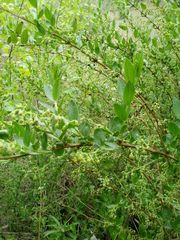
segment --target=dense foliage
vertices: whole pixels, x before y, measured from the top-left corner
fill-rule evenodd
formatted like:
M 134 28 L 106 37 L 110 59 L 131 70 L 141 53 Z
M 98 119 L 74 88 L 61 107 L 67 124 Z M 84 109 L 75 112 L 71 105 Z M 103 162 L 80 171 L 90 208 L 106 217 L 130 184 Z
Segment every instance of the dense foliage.
M 0 95 L 1 99 L 0 114 L 0 235 L 6 239 L 159 239 L 175 239 L 180 237 L 180 69 L 180 6 L 177 0 L 158 0 L 143 2 L 132 0 L 95 1 L 85 0 L 48 1 L 42 0 L 0 0 L 0 59 Z

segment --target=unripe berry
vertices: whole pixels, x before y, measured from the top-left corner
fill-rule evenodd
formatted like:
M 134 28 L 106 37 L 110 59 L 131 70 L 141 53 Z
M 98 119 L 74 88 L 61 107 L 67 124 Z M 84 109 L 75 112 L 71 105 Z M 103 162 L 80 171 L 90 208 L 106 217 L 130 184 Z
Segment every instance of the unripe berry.
M 20 117 L 21 116 L 23 115 L 23 111 L 21 109 L 19 112 Z
M 134 156 L 131 152 L 129 156 L 130 159 L 134 159 Z
M 38 123 L 38 118 L 36 116 L 34 119 L 34 123 Z

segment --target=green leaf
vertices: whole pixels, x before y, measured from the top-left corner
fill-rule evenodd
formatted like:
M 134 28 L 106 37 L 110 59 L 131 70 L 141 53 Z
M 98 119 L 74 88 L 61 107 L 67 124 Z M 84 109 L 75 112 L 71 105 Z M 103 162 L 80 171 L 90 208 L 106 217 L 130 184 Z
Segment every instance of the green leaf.
M 155 37 L 152 39 L 152 43 L 154 47 L 157 47 L 157 37 Z
M 157 8 L 158 7 L 161 1 L 162 0 L 156 0 L 155 5 L 156 3 Z
M 135 140 L 137 140 L 138 139 L 140 135 L 139 131 L 135 128 L 132 130 L 132 135 Z
M 98 55 L 100 51 L 99 46 L 97 39 L 95 41 L 95 53 Z
M 33 129 L 31 135 L 31 143 L 34 144 L 36 139 L 36 133 L 35 129 Z
M 120 132 L 120 131 L 122 127 L 122 123 L 120 119 L 118 118 L 120 117 L 117 117 L 113 118 L 115 117 L 111 118 L 109 124 L 109 128 L 111 132 Z
M 21 37 L 21 42 L 22 44 L 26 44 L 28 41 L 28 29 L 26 29 L 22 32 Z
M 171 223 L 171 225 L 174 230 L 178 230 L 178 228 L 180 225 L 180 220 L 176 219 L 177 220 L 171 221 L 170 225 Z
M 37 21 L 37 27 L 39 32 L 43 35 L 45 35 L 46 31 L 42 25 L 40 25 Z
M 59 229 L 57 230 L 49 230 L 45 232 L 44 233 L 44 238 L 45 238 L 50 235 L 59 235 Z
M 124 73 L 126 81 L 126 82 L 131 81 L 133 84 L 135 81 L 135 69 L 132 63 L 129 59 L 126 58 L 124 65 Z
M 122 80 L 118 79 L 117 81 L 117 85 L 118 93 L 121 99 L 122 101 L 123 99 L 123 94 L 125 86 L 126 85 Z
M 97 29 L 93 27 L 92 30 L 95 35 L 97 34 Z
M 118 149 L 119 147 L 116 143 L 110 142 L 105 142 L 106 147 L 107 145 L 106 150 L 108 150 L 112 151 Z
M 49 218 L 56 223 L 56 224 L 59 228 L 60 229 L 61 228 L 61 224 L 57 218 L 51 215 L 50 214 Z
M 29 0 L 30 4 L 35 8 L 37 8 L 37 0 Z
M 94 51 L 92 50 L 94 49 L 92 44 L 89 40 L 88 44 L 88 48 L 89 46 L 90 51 Z
M 26 146 L 25 145 L 22 138 L 14 134 L 13 137 L 16 142 L 22 146 Z
M 14 132 L 21 137 L 23 137 L 25 132 L 24 127 L 19 124 L 19 123 L 14 121 L 13 124 L 14 128 Z
M 76 32 L 77 28 L 77 19 L 75 17 L 72 23 L 73 31 Z
M 110 46 L 111 42 L 112 37 L 110 33 L 107 38 L 107 42 Z
M 172 211 L 166 206 L 164 206 L 162 210 L 162 215 L 165 220 L 168 221 L 170 220 L 172 215 Z
M 88 122 L 82 122 L 79 126 L 79 130 L 84 137 L 88 137 L 91 131 L 91 130 L 90 126 Z
M 143 65 L 143 54 L 140 52 L 138 52 L 133 55 L 133 60 L 135 71 L 135 76 L 138 80 L 140 77 Z
M 18 23 L 18 25 L 16 27 L 16 33 L 19 35 L 21 33 L 23 26 L 23 22 L 22 22 Z
M 47 109 L 48 109 L 54 113 L 55 113 L 55 109 L 51 106 L 47 104 L 40 101 L 39 100 L 40 105 L 41 105 Z
M 115 103 L 114 105 L 114 109 L 117 116 L 123 121 L 125 121 L 127 118 L 127 114 L 124 108 L 122 108 L 124 107 L 120 105 Z
M 175 123 L 171 122 L 168 124 L 168 130 L 173 134 L 176 136 L 178 136 L 180 133 L 180 129 Z
M 67 114 L 67 116 L 70 121 L 73 120 L 78 120 L 78 109 L 75 102 L 72 100 L 71 100 L 68 105 Z
M 172 229 L 172 227 L 170 223 L 169 222 L 165 222 L 163 225 L 164 228 L 167 229 Z
M 7 42 L 9 45 L 11 42 L 11 37 L 8 37 Z
M 134 31 L 134 37 L 137 38 L 138 36 L 138 30 L 136 28 Z
M 131 180 L 133 184 L 136 184 L 140 177 L 140 173 L 137 171 L 135 171 L 131 176 Z
M 63 102 L 64 102 L 64 97 L 63 97 L 58 107 L 58 114 L 60 114 Z
M 50 84 L 53 85 L 53 79 L 51 74 L 49 70 L 47 69 L 46 69 L 49 79 Z
M 60 94 L 60 78 L 57 78 L 57 79 L 54 84 L 53 87 L 53 98 L 56 102 Z
M 51 20 L 50 21 L 52 26 L 56 25 L 55 24 L 55 15 L 52 15 Z
M 178 98 L 174 97 L 173 100 L 173 110 L 175 114 L 175 115 L 179 120 L 180 118 L 180 100 Z
M 25 132 L 23 140 L 25 146 L 28 147 L 29 147 L 31 138 L 31 132 L 30 125 L 28 124 L 26 124 Z
M 142 10 L 146 10 L 146 5 L 143 3 L 141 3 L 141 6 Z
M 42 136 L 41 142 L 42 146 L 42 149 L 45 150 L 47 149 L 47 134 L 44 132 Z
M 32 146 L 35 151 L 39 149 L 39 140 L 36 140 L 36 141 Z
M 53 132 L 57 131 L 56 130 L 56 126 L 55 128 L 56 122 L 55 117 L 53 115 L 51 122 Z
M 115 18 L 112 23 L 112 28 L 115 29 L 116 23 Z
M 133 101 L 135 94 L 135 88 L 133 83 L 129 81 L 126 85 L 123 93 L 123 100 L 126 106 L 131 105 L 129 104 Z
M 64 152 L 64 149 L 59 149 L 55 151 L 55 155 L 58 156 L 62 156 Z
M 49 99 L 50 100 L 53 102 L 54 102 L 53 94 L 53 90 L 51 85 L 47 84 L 44 84 L 44 88 L 45 94 Z
M 9 136 L 9 134 L 7 130 L 0 130 L 0 139 L 2 139 L 6 140 Z
M 60 65 L 56 64 L 54 64 L 53 67 L 53 79 L 56 80 L 56 79 L 61 77 L 62 71 L 59 69 L 61 68 Z
M 43 16 L 44 12 L 44 8 L 42 8 L 39 13 L 38 15 L 38 19 L 39 19 Z
M 127 26 L 123 25 L 118 26 L 123 30 L 126 31 L 127 30 Z
M 52 15 L 50 11 L 46 6 L 45 8 L 45 15 L 46 17 L 50 22 Z
M 94 138 L 95 144 L 99 145 L 97 146 L 102 146 L 104 144 L 105 140 L 105 134 L 103 130 L 101 129 L 96 129 L 94 132 Z
M 8 112 L 11 112 L 15 110 L 15 107 L 10 105 L 7 105 L 3 107 L 4 110 Z
M 13 32 L 11 35 L 11 39 L 12 43 L 17 43 L 18 39 L 16 33 Z

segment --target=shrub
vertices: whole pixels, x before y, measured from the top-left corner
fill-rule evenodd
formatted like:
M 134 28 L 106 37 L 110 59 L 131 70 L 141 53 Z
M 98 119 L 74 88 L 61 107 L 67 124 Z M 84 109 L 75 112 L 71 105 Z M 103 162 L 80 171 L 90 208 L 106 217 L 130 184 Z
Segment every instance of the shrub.
M 180 228 L 179 182 L 180 136 L 180 29 L 179 6 L 177 1 L 148 1 L 146 6 L 144 2 L 124 0 L 117 0 L 105 5 L 100 0 L 92 4 L 87 1 L 70 1 L 53 3 L 30 0 L 28 1 L 3 1 L 0 8 L 1 30 L 1 66 L 0 89 L 1 98 L 0 121 L 1 200 L 0 221 L 2 236 L 11 237 L 13 232 L 15 239 L 25 238 L 70 239 L 172 239 L 179 236 Z M 113 11 L 120 14 L 118 20 L 114 16 Z M 109 13 L 106 6 L 110 7 Z

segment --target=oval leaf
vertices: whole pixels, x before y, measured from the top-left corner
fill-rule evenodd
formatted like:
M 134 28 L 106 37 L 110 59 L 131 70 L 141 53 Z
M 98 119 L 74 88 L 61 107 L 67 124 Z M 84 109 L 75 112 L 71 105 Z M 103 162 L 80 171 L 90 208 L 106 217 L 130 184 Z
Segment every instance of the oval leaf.
M 37 27 L 39 32 L 43 35 L 45 35 L 46 31 L 42 25 L 40 25 L 37 21 Z
M 37 8 L 37 0 L 29 0 L 30 4 L 35 8 Z
M 178 136 L 180 133 L 180 129 L 175 123 L 171 122 L 168 124 L 168 130 L 173 134 L 176 136 Z
M 52 15 L 51 20 L 50 21 L 52 26 L 56 25 L 55 24 L 55 15 Z
M 13 32 L 11 35 L 11 39 L 12 43 L 17 43 L 18 39 L 16 33 Z
M 90 126 L 88 122 L 84 122 L 79 125 L 79 130 L 84 137 L 88 137 L 91 131 L 91 130 Z
M 117 81 L 117 85 L 118 93 L 121 99 L 123 100 L 123 94 L 125 86 L 125 83 L 119 79 Z
M 55 82 L 53 86 L 53 98 L 56 102 L 60 94 L 60 79 L 58 78 Z
M 8 138 L 9 136 L 9 134 L 7 130 L 0 130 L 0 139 L 4 139 L 4 140 Z
M 16 33 L 19 34 L 21 33 L 23 25 L 23 22 L 22 22 L 18 23 L 18 24 L 16 28 Z
M 141 6 L 142 10 L 146 10 L 146 5 L 143 3 L 141 3 Z
M 118 26 L 122 29 L 122 30 L 127 31 L 127 26 L 123 25 Z
M 126 81 L 126 82 L 131 81 L 133 84 L 135 81 L 135 69 L 133 65 L 130 60 L 126 58 L 124 65 L 124 73 Z
M 55 155 L 58 156 L 62 156 L 64 152 L 64 149 L 59 149 L 55 151 Z
M 9 45 L 11 42 L 11 37 L 8 37 L 7 42 Z
M 77 19 L 75 18 L 72 23 L 73 31 L 76 32 L 77 28 Z
M 121 120 L 117 117 L 113 118 L 111 118 L 109 124 L 109 128 L 111 132 L 120 132 L 121 128 L 122 128 L 122 124 Z
M 21 42 L 22 44 L 26 44 L 28 41 L 28 30 L 26 29 L 22 32 L 21 37 Z
M 39 13 L 38 15 L 38 19 L 39 19 L 43 16 L 44 12 L 44 8 L 42 8 Z
M 48 84 L 44 84 L 44 88 L 45 94 L 49 99 L 50 100 L 53 102 L 54 102 L 53 96 L 52 91 L 53 93 L 52 86 Z
M 143 54 L 139 52 L 138 52 L 136 53 L 135 53 L 133 57 L 133 61 L 135 69 L 135 74 L 137 79 L 139 79 L 139 77 L 140 77 L 143 65 Z
M 105 142 L 106 147 L 107 146 L 106 150 L 110 150 L 111 151 L 112 150 L 113 151 L 119 147 L 116 143 L 110 142 Z
M 105 140 L 105 134 L 103 130 L 101 129 L 96 129 L 94 133 L 94 138 L 95 144 L 99 145 L 97 146 L 102 146 L 104 144 Z
M 128 82 L 125 87 L 123 94 L 123 100 L 126 106 L 130 105 L 130 104 L 133 100 L 134 99 L 135 91 L 134 84 L 132 82 Z
M 175 115 L 179 120 L 180 118 L 180 100 L 178 98 L 174 97 L 173 100 L 173 110 L 175 114 Z
M 25 146 L 28 147 L 29 147 L 31 138 L 31 132 L 30 125 L 28 124 L 26 124 L 25 132 L 23 140 Z
M 42 144 L 42 149 L 45 150 L 47 149 L 47 134 L 44 132 L 42 136 L 41 142 Z
M 163 218 L 167 221 L 170 220 L 172 215 L 172 211 L 166 206 L 164 206 L 164 208 L 162 210 L 162 214 Z
M 74 102 L 72 99 L 69 103 L 67 111 L 67 116 L 70 121 L 73 120 L 78 120 L 78 109 L 75 102 Z
M 50 10 L 46 7 L 45 8 L 45 15 L 46 17 L 50 22 L 51 18 L 52 14 L 51 14 Z
M 123 121 L 125 121 L 127 118 L 127 114 L 124 108 L 122 108 L 124 107 L 118 104 L 114 104 L 114 109 L 117 116 Z
M 25 132 L 24 127 L 19 124 L 19 123 L 15 121 L 13 122 L 14 130 L 13 128 L 14 132 L 14 134 L 15 132 L 18 136 L 23 137 Z

